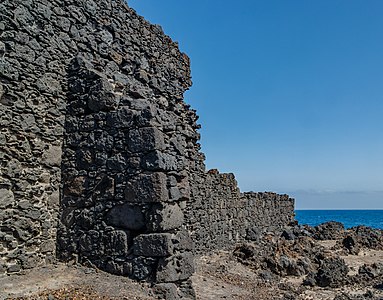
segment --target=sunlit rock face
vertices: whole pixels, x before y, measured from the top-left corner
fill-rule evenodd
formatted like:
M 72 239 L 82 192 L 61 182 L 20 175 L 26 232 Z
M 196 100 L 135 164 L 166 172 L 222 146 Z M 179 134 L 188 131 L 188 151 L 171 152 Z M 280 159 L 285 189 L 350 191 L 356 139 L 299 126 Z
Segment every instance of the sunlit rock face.
M 60 260 L 67 261 L 74 260 L 92 265 L 111 273 L 142 280 L 177 284 L 179 290 L 187 291 L 188 279 L 194 271 L 193 254 L 230 247 L 246 238 L 250 229 L 274 226 L 281 227 L 293 221 L 293 199 L 271 193 L 240 193 L 233 175 L 205 170 L 204 156 L 200 151 L 197 115 L 183 100 L 183 94 L 191 85 L 189 60 L 159 26 L 151 25 L 121 1 L 2 0 L 0 7 L 0 273 L 11 273 Z

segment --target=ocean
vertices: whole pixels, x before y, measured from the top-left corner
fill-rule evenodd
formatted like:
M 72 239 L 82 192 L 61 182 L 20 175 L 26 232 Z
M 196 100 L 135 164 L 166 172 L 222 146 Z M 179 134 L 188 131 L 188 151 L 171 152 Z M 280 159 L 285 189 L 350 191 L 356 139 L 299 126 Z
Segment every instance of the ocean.
M 313 226 L 315 226 L 325 222 L 332 221 L 337 221 L 343 223 L 346 228 L 350 228 L 355 226 L 362 225 L 380 229 L 383 229 L 383 210 L 296 210 L 296 220 L 301 224 L 307 224 Z

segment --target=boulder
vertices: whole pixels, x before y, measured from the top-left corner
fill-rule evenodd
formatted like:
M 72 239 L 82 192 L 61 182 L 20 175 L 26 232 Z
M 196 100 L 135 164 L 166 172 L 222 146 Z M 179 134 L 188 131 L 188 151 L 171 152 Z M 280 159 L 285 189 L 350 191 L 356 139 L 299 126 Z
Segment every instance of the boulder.
M 342 286 L 344 284 L 349 270 L 344 260 L 338 257 L 331 257 L 329 258 L 325 258 L 322 262 L 315 277 L 317 285 L 323 287 L 332 287 L 334 288 Z

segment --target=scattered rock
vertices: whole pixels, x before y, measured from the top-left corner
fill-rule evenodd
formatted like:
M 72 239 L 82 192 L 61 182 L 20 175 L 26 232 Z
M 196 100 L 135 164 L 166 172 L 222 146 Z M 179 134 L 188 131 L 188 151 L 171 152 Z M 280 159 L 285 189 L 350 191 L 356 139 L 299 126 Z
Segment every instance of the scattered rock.
M 346 281 L 347 274 L 349 270 L 345 263 L 343 259 L 335 257 L 329 257 L 331 258 L 326 258 L 322 261 L 315 278 L 317 285 L 321 287 L 339 287 L 343 285 Z
M 314 228 L 315 232 L 313 236 L 315 239 L 320 240 L 336 240 L 340 238 L 344 235 L 345 229 L 343 224 L 339 222 L 331 221 L 332 222 L 327 222 L 317 226 Z

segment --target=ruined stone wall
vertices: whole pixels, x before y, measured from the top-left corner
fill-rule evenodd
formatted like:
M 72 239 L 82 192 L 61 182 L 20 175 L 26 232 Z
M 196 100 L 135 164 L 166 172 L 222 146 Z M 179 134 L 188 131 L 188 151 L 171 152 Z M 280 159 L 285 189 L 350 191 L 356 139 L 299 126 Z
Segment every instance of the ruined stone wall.
M 10 273 L 51 262 L 57 257 L 63 261 L 74 260 L 96 266 L 109 272 L 141 280 L 176 283 L 180 293 L 189 293 L 187 280 L 193 272 L 193 254 L 226 247 L 246 238 L 248 228 L 267 226 L 272 223 L 278 226 L 286 225 L 292 218 L 292 199 L 274 194 L 240 194 L 233 175 L 227 174 L 206 173 L 203 155 L 200 151 L 197 115 L 183 100 L 183 94 L 191 85 L 188 57 L 179 51 L 178 45 L 163 33 L 161 28 L 150 24 L 140 17 L 121 0 L 2 0 L 0 8 L 0 273 Z
M 184 130 L 190 126 L 188 122 L 183 123 L 185 109 L 184 104 L 175 99 L 170 102 L 165 98 L 158 98 L 155 93 L 139 80 L 127 77 L 120 81 L 122 74 L 117 71 L 106 74 L 96 70 L 97 66 L 91 64 L 82 58 L 76 58 L 70 66 L 69 79 L 69 88 L 62 169 L 63 178 L 62 219 L 58 238 L 60 258 L 66 260 L 77 254 L 82 263 L 89 262 L 111 273 L 128 276 L 135 279 L 162 282 L 176 282 L 187 279 L 193 273 L 192 240 L 183 227 L 184 219 L 183 211 L 190 196 L 187 174 L 188 155 L 186 141 L 188 137 Z M 124 91 L 127 83 L 132 90 Z
M 285 195 L 279 195 L 275 193 L 240 193 L 237 183 L 233 174 L 220 174 L 216 170 L 206 173 L 194 173 L 194 182 L 192 185 L 192 200 L 189 204 L 190 209 L 187 210 L 186 217 L 187 227 L 190 232 L 195 244 L 196 253 L 205 254 L 213 250 L 222 249 L 230 249 L 237 243 L 243 242 L 248 239 L 253 239 L 256 234 L 263 230 L 277 230 L 286 226 L 294 221 L 294 200 Z
M 16 272 L 23 268 L 30 268 L 54 260 L 55 254 L 57 225 L 58 221 L 61 153 L 66 96 L 64 91 L 65 87 L 65 63 L 71 44 L 67 45 L 63 40 L 68 36 L 66 32 L 51 25 L 59 20 L 62 15 L 57 15 L 42 2 L 22 1 L 13 0 L 0 2 L 0 267 L 1 271 Z M 55 35 L 55 31 L 63 33 Z
M 189 152 L 193 151 L 198 137 L 195 113 L 182 101 L 184 91 L 191 85 L 188 57 L 180 52 L 177 45 L 164 35 L 160 27 L 151 25 L 126 6 L 124 1 L 85 0 L 81 1 L 5 0 L 0 3 L 0 151 L 1 162 L 0 185 L 0 271 L 10 273 L 52 261 L 56 255 L 65 260 L 74 259 L 93 264 L 105 270 L 139 279 L 167 282 L 187 279 L 193 271 L 191 249 L 193 244 L 182 226 L 184 209 L 190 195 L 187 174 Z

